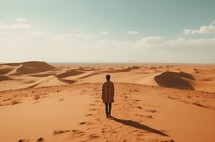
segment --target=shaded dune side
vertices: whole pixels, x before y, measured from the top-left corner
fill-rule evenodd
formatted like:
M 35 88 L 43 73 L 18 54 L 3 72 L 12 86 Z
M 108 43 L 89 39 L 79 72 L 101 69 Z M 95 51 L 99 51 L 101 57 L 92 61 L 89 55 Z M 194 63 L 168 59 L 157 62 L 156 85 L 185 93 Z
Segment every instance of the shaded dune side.
M 16 72 L 20 74 L 29 74 L 43 72 L 53 70 L 56 68 L 50 65 L 45 62 L 41 62 L 33 61 L 31 62 L 25 62 L 21 64 L 21 66 L 16 69 Z
M 13 69 L 7 68 L 5 68 L 1 69 L 0 67 L 0 75 L 3 75 L 8 73 Z
M 49 75 L 51 76 L 45 77 L 39 80 L 23 86 L 20 88 L 32 88 L 39 87 L 52 86 L 65 85 L 74 83 L 76 81 L 70 80 L 61 79 L 53 75 Z
M 65 78 L 65 77 L 78 75 L 84 73 L 83 71 L 80 71 L 72 69 L 73 70 L 69 70 L 65 72 L 61 73 L 57 75 L 56 76 L 56 77 L 61 78 Z
M 132 70 L 136 69 L 140 69 L 140 67 L 138 66 L 129 66 L 129 67 L 122 69 L 117 69 L 109 68 L 111 69 L 103 72 L 109 73 L 113 73 L 124 72 L 130 72 Z
M 3 76 L 0 76 L 0 81 L 11 80 L 9 77 L 5 76 L 1 75 Z
M 194 80 L 195 80 L 193 76 L 187 73 L 183 72 L 178 73 L 176 72 L 163 72 L 163 73 L 154 77 L 154 79 L 159 86 L 163 87 L 172 88 L 188 90 L 194 90 L 194 87 L 187 81 L 185 80 L 187 79 Z M 184 77 L 185 79 L 183 79 Z
M 0 64 L 1 65 L 14 66 L 18 66 L 23 63 L 6 63 L 4 64 Z
M 127 67 L 123 69 L 116 69 L 110 68 L 106 70 L 98 71 L 93 71 L 83 74 L 84 75 L 78 78 L 81 79 L 87 78 L 91 76 L 102 74 L 107 73 L 115 73 L 126 72 L 130 72 L 132 70 L 141 68 L 138 66 L 129 66 L 131 67 Z

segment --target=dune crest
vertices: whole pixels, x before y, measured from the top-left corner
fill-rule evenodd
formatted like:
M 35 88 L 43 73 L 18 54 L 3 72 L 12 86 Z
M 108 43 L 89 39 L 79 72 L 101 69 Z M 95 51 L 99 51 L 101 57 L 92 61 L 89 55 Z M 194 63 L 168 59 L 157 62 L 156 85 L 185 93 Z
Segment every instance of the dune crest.
M 45 77 L 39 80 L 29 84 L 23 86 L 20 88 L 32 88 L 38 87 L 53 86 L 64 85 L 68 84 L 64 82 L 60 80 L 60 79 L 53 75 L 49 75 L 51 76 Z

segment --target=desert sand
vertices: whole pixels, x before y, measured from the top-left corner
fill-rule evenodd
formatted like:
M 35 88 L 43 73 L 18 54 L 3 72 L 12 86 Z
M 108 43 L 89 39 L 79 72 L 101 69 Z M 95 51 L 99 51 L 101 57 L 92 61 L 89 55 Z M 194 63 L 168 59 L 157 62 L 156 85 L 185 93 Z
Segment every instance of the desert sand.
M 32 61 L 30 62 L 0 64 L 0 141 L 5 142 L 69 142 L 73 141 L 114 142 L 173 142 L 215 142 L 215 65 L 170 64 L 67 64 L 49 64 L 45 62 Z M 101 99 L 101 87 L 107 73 L 111 74 L 111 79 L 115 85 L 115 101 L 113 105 L 112 112 L 113 118 L 109 119 L 105 118 L 104 105 Z

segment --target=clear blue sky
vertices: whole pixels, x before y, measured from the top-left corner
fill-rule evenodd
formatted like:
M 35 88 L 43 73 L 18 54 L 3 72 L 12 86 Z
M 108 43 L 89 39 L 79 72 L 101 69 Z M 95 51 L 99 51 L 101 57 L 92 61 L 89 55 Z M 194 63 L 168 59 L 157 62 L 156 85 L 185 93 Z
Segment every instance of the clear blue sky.
M 0 55 L 0 62 L 11 62 L 31 60 L 44 60 L 48 62 L 144 62 L 199 63 L 215 63 L 215 0 L 182 0 L 178 1 L 174 0 L 0 0 Z

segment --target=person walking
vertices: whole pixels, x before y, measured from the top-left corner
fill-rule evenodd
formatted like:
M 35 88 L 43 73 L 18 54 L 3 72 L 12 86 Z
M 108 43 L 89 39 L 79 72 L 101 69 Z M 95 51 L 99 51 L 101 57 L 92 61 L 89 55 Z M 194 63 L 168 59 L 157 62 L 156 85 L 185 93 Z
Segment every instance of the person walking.
M 106 76 L 106 82 L 103 83 L 102 88 L 102 98 L 104 105 L 105 103 L 105 108 L 106 116 L 107 118 L 111 117 L 112 102 L 113 104 L 114 102 L 114 86 L 113 82 L 110 81 L 111 76 L 108 73 Z

